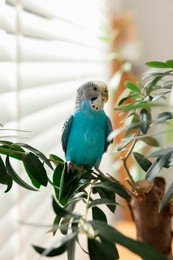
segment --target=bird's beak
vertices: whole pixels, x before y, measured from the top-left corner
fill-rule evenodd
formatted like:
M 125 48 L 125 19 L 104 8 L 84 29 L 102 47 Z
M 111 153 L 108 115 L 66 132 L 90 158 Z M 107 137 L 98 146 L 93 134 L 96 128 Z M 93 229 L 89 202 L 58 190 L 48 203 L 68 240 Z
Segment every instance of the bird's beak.
M 108 100 L 108 92 L 104 93 L 106 92 L 102 93 L 102 99 L 104 103 L 105 101 L 105 104 Z

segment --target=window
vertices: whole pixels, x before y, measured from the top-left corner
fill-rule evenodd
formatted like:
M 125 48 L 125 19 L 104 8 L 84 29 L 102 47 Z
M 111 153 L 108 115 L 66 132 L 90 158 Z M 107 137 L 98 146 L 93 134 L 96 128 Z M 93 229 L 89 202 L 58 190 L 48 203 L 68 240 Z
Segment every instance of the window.
M 103 0 L 26 0 L 0 0 L 0 107 L 1 115 L 0 122 L 7 128 L 19 129 L 31 131 L 27 133 L 13 132 L 9 131 L 9 134 L 17 135 L 16 140 L 29 143 L 40 150 L 47 155 L 53 153 L 63 156 L 60 140 L 62 126 L 66 116 L 70 114 L 73 109 L 74 103 L 75 92 L 78 87 L 86 81 L 93 79 L 97 79 L 107 81 L 107 69 L 105 56 L 106 52 L 106 46 L 98 37 L 100 34 L 100 29 L 103 24 L 104 16 L 105 4 Z M 1 229 L 0 244 L 0 259 L 10 260 L 23 259 L 36 259 L 36 254 L 30 245 L 33 243 L 38 244 L 45 243 L 50 237 L 44 230 L 33 227 L 20 224 L 19 220 L 35 223 L 52 223 L 53 219 L 51 212 L 51 192 L 49 188 L 43 189 L 36 194 L 20 188 L 14 185 L 12 191 L 7 194 L 3 193 L 3 187 L 0 187 L 1 191 L 0 224 Z

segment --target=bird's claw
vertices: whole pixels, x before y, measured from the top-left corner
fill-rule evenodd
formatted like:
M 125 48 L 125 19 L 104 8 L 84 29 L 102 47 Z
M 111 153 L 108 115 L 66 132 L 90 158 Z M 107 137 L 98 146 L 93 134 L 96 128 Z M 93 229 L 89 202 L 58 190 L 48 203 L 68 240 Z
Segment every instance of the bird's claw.
M 73 162 L 69 161 L 67 163 L 67 174 L 69 174 L 72 167 L 72 163 Z

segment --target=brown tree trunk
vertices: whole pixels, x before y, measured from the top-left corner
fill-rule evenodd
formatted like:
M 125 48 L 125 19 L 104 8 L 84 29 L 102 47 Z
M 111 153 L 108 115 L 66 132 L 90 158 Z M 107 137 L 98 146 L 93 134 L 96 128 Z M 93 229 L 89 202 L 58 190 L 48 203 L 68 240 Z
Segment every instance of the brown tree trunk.
M 172 202 L 168 203 L 166 207 L 159 213 L 158 213 L 160 202 L 165 192 L 165 181 L 162 177 L 157 177 L 151 182 L 144 180 L 142 180 L 136 183 L 139 191 L 131 200 L 129 204 L 130 210 L 134 221 L 136 226 L 137 234 L 137 240 L 144 241 L 153 246 L 163 253 L 169 260 L 173 259 L 171 246 L 172 240 L 172 231 L 171 220 L 173 213 L 173 207 Z

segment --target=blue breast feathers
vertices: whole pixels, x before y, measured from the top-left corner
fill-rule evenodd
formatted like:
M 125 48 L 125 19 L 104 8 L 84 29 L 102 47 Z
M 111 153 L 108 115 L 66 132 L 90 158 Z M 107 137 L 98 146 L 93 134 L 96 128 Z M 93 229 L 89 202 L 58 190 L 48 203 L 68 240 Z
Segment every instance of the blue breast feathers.
M 77 165 L 87 165 L 91 167 L 98 167 L 100 163 L 103 154 L 107 145 L 106 143 L 106 139 L 112 128 L 107 125 L 111 122 L 103 110 L 97 111 L 93 111 L 87 107 L 85 103 L 80 111 L 74 113 L 72 123 L 71 121 L 71 126 L 67 142 L 66 151 L 66 160 L 71 162 Z

